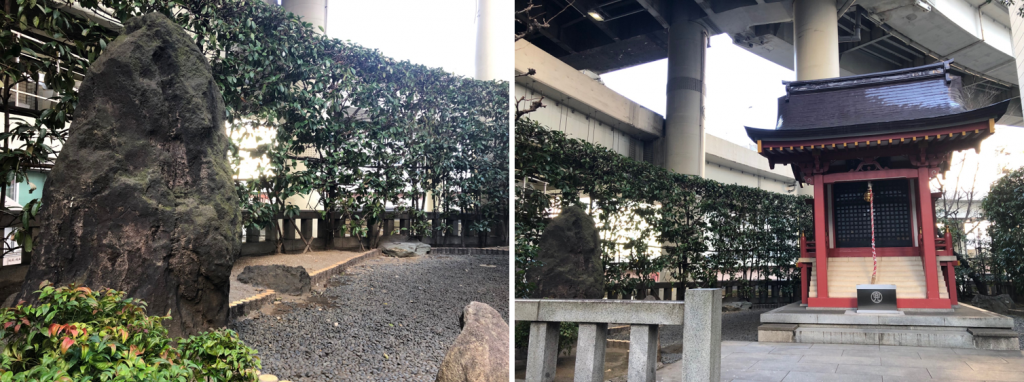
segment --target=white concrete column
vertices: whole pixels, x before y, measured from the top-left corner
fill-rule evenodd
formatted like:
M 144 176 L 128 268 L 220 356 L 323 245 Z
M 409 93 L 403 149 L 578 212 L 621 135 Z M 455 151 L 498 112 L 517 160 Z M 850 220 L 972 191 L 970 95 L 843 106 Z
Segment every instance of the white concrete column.
M 672 23 L 669 30 L 667 104 L 666 109 L 666 126 L 663 139 L 663 147 L 665 160 L 664 167 L 677 173 L 705 177 L 704 96 L 704 71 L 706 47 L 708 43 L 708 34 L 703 26 L 691 20 L 696 11 L 696 5 L 689 2 L 677 2 L 673 4 Z
M 1018 86 L 1024 90 L 1024 82 L 1020 81 L 1024 79 L 1024 17 L 1020 16 L 1017 11 L 1020 7 L 1020 3 L 1015 3 L 1016 5 L 1010 6 L 1011 38 L 1013 56 L 1015 60 L 1016 71 L 1018 79 Z M 1022 90 L 1021 94 L 1024 94 Z
M 716 381 L 720 380 L 721 354 L 721 335 L 722 289 L 695 288 L 686 290 L 685 295 L 683 355 L 682 361 L 686 366 L 683 377 L 683 382 Z
M 809 80 L 840 77 L 838 45 L 839 41 L 836 1 L 832 0 L 793 0 L 794 49 L 794 64 L 797 80 Z
M 319 27 L 323 27 L 326 34 L 327 0 L 282 0 L 282 5 L 284 9 L 297 15 L 302 17 L 303 21 L 312 23 L 315 30 L 319 31 Z
M 507 16 L 514 7 L 509 0 L 478 0 L 476 24 L 477 29 L 475 63 L 475 79 L 488 81 L 498 79 L 508 81 L 513 70 L 511 58 L 508 54 L 512 48 L 508 36 L 514 33 L 514 24 L 507 21 Z

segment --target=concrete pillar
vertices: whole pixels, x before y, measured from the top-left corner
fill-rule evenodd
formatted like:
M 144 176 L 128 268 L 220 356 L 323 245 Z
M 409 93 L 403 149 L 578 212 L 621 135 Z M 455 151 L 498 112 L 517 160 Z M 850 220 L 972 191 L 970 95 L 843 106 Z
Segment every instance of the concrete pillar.
M 640 325 L 634 324 L 630 326 L 630 340 L 628 360 L 627 382 L 655 382 L 655 371 L 657 364 L 658 325 Z
M 560 324 L 557 322 L 531 322 L 530 327 L 526 373 L 525 377 L 527 382 L 549 382 L 554 381 L 555 376 L 558 347 L 559 328 Z
M 839 41 L 836 1 L 832 0 L 794 0 L 793 5 L 794 47 L 794 64 L 797 80 L 809 80 L 840 77 L 838 45 Z
M 696 288 L 686 290 L 685 295 L 684 331 L 683 348 L 683 360 L 685 367 L 683 378 L 683 382 L 714 381 L 720 380 L 721 351 L 721 314 L 722 289 Z
M 281 0 L 284 8 L 288 11 L 302 17 L 302 20 L 313 24 L 313 29 L 319 31 L 319 27 L 323 27 L 326 34 L 327 0 Z
M 669 29 L 667 102 L 665 128 L 663 146 L 665 162 L 664 167 L 674 172 L 704 177 L 705 172 L 704 101 L 704 70 L 706 49 L 708 42 L 708 36 L 704 27 L 694 21 L 699 10 L 693 2 L 677 2 L 673 4 L 672 23 Z
M 1011 25 L 1011 39 L 1013 56 L 1015 60 L 1015 64 L 1018 81 L 1018 87 L 1024 89 L 1024 64 L 1024 16 L 1022 16 L 1015 10 L 1019 9 L 1019 5 L 1010 7 L 1011 9 L 1009 13 Z M 1020 94 L 1024 94 L 1023 90 Z
M 475 79 L 488 81 L 498 79 L 508 81 L 514 65 L 507 56 L 504 60 L 502 55 L 507 55 L 510 47 L 507 36 L 514 33 L 514 24 L 507 21 L 507 16 L 514 6 L 507 0 L 478 0 L 476 24 L 477 29 L 476 42 L 475 69 Z
M 604 381 L 604 367 L 607 331 L 608 323 L 580 323 L 579 326 L 574 381 L 577 382 Z

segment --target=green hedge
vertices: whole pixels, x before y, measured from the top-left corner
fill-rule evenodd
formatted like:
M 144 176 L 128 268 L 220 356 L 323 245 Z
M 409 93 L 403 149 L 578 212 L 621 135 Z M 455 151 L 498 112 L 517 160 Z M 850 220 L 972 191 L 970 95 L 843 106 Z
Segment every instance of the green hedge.
M 811 231 L 812 222 L 811 209 L 803 197 L 781 194 L 743 186 L 723 184 L 712 180 L 677 174 L 644 162 L 635 161 L 603 147 L 568 137 L 563 133 L 546 129 L 534 121 L 524 118 L 517 121 L 515 131 L 516 227 L 516 297 L 528 297 L 531 289 L 524 276 L 526 271 L 534 266 L 539 238 L 550 218 L 545 211 L 575 204 L 591 209 L 602 236 L 606 270 L 606 291 L 610 293 L 627 292 L 654 281 L 627 277 L 627 272 L 643 275 L 669 268 L 677 279 L 684 277 L 706 286 L 714 286 L 718 272 L 749 280 L 744 270 L 755 269 L 766 275 L 787 280 L 798 277 L 794 264 L 799 255 L 799 234 Z M 624 247 L 630 255 L 623 263 L 613 263 L 607 254 Z M 650 238 L 667 245 L 663 256 L 645 244 Z M 622 236 L 626 228 L 638 234 L 631 239 Z M 584 205 L 580 199 L 589 195 L 589 203 Z

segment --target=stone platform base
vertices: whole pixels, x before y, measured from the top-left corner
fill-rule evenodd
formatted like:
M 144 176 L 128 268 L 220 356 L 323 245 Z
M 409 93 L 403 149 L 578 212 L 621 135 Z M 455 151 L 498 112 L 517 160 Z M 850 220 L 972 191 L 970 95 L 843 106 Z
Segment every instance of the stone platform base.
M 848 314 L 842 310 L 807 309 L 796 303 L 761 314 L 761 325 L 758 329 L 759 342 L 776 342 L 910 346 L 1001 350 L 1020 350 L 1019 334 L 1013 330 L 1013 319 L 964 304 L 954 308 L 952 312 L 904 311 L 903 315 Z

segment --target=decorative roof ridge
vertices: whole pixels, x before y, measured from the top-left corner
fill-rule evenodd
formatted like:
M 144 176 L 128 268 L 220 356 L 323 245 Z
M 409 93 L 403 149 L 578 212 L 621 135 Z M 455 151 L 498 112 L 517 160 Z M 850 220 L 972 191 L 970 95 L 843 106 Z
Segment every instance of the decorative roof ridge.
M 803 93 L 868 86 L 886 83 L 902 82 L 934 77 L 945 77 L 947 83 L 951 80 L 949 72 L 955 71 L 949 67 L 953 59 L 927 65 L 909 68 L 851 76 L 812 80 L 794 81 L 783 81 L 782 83 L 786 86 L 787 96 L 796 93 Z

